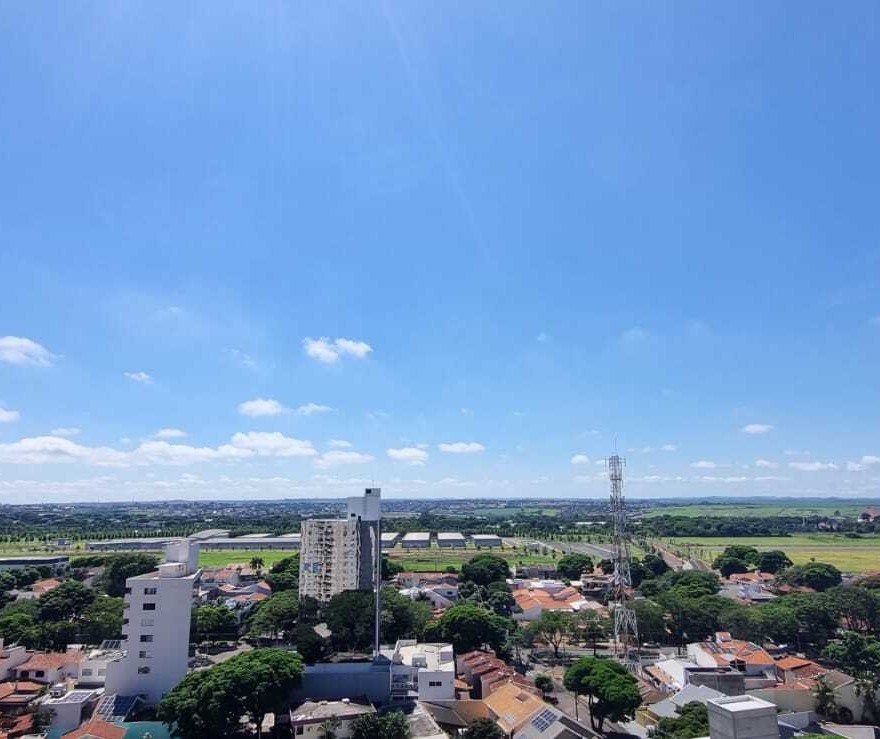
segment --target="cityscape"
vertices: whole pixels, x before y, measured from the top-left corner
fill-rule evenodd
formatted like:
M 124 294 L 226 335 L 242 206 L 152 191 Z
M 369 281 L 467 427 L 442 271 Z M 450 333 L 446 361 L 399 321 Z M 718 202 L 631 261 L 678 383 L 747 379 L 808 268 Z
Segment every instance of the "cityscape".
M 0 2 L 0 739 L 880 739 L 880 94 L 880 4 L 873 0 L 743 3 L 550 0 L 299 2 L 92 0 L 53 4 Z

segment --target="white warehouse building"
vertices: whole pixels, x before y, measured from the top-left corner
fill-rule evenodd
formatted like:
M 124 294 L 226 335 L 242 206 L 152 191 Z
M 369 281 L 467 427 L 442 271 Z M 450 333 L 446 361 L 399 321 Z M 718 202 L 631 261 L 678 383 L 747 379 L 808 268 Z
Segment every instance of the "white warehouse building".
M 120 659 L 108 663 L 105 684 L 106 695 L 140 696 L 149 704 L 154 704 L 186 676 L 188 667 L 189 637 L 193 591 L 200 573 L 197 567 L 199 543 L 185 538 L 170 544 L 165 549 L 166 562 L 158 566 L 158 571 L 126 579 L 124 635 L 120 645 L 123 653 Z
M 404 535 L 401 541 L 401 546 L 406 549 L 413 548 L 430 548 L 431 540 L 431 536 L 430 532 L 412 532 Z
M 437 535 L 437 542 L 439 547 L 444 548 L 464 548 L 466 545 L 466 540 L 463 534 L 456 532 L 439 532 Z

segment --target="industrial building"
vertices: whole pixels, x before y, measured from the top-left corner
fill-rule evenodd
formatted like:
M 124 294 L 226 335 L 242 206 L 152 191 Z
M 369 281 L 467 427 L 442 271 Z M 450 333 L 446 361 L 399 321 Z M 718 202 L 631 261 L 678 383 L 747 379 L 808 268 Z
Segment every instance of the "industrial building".
M 421 548 L 429 548 L 431 544 L 431 536 L 430 532 L 411 532 L 404 535 L 401 541 L 401 546 L 406 549 Z
M 69 568 L 69 556 L 21 556 L 19 557 L 6 557 L 0 558 L 0 570 L 9 570 L 31 568 L 46 566 L 50 566 L 57 574 Z
M 490 534 L 473 534 L 469 537 L 472 543 L 475 547 L 484 547 L 488 548 L 501 547 L 503 542 L 499 536 Z
M 188 667 L 189 637 L 193 589 L 199 577 L 197 566 L 199 545 L 197 541 L 182 539 L 166 546 L 166 562 L 158 566 L 158 571 L 126 579 L 124 632 L 121 646 L 124 655 L 119 659 L 108 663 L 105 684 L 105 698 L 109 699 L 115 696 L 143 696 L 147 703 L 154 704 L 186 676 Z
M 180 537 L 133 537 L 94 541 L 87 543 L 87 550 L 92 551 L 162 551 L 167 545 L 180 540 Z M 204 543 L 210 541 L 225 540 L 229 538 L 230 532 L 224 529 L 209 529 L 196 532 L 188 536 L 187 539 Z
M 381 544 L 383 549 L 390 549 L 394 547 L 397 543 L 400 537 L 400 534 L 396 532 L 383 532 L 381 535 Z
M 439 547 L 444 548 L 462 548 L 466 547 L 466 540 L 463 534 L 455 532 L 439 532 L 437 535 L 437 542 Z
M 347 498 L 347 517 L 343 519 L 310 519 L 302 521 L 302 528 L 299 591 L 301 597 L 309 596 L 326 603 L 332 596 L 347 590 L 373 590 L 377 581 L 381 492 L 379 488 L 368 488 L 363 496 Z
M 279 536 L 261 535 L 253 536 L 253 535 L 229 538 L 213 538 L 201 542 L 201 548 L 205 550 L 286 550 L 299 551 L 301 546 L 301 533 L 291 535 Z

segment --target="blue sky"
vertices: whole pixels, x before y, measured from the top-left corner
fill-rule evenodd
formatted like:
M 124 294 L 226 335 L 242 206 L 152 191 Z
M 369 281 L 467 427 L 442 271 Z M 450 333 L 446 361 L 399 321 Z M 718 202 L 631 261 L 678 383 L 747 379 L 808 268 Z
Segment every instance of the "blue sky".
M 373 480 L 396 496 L 603 496 L 602 458 L 616 447 L 628 457 L 628 490 L 634 496 L 772 495 L 880 495 L 880 180 L 879 9 L 876 3 L 542 3 L 292 3 L 150 2 L 0 5 L 0 352 L 0 501 L 298 497 L 347 495 Z

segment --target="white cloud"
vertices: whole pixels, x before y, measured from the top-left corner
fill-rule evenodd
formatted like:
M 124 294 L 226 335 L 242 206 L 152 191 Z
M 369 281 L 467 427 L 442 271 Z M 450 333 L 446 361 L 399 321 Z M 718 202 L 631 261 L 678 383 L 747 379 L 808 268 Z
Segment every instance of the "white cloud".
M 224 351 L 239 365 L 248 369 L 257 369 L 257 363 L 255 359 L 246 353 L 236 348 L 231 348 Z
M 714 469 L 718 466 L 715 462 L 707 460 L 699 460 L 699 461 L 691 463 L 691 468 L 704 469 Z
M 308 356 L 318 361 L 328 364 L 336 363 L 342 356 L 350 356 L 361 359 L 374 350 L 368 343 L 344 338 L 337 338 L 332 340 L 327 337 L 322 337 L 315 339 L 308 337 L 301 341 L 305 351 Z
M 152 436 L 157 439 L 172 439 L 185 438 L 188 436 L 187 432 L 177 428 L 161 428 Z
M 353 447 L 350 441 L 335 439 L 331 439 L 328 443 L 329 447 L 340 449 L 345 449 Z
M 0 407 L 0 423 L 9 423 L 16 422 L 21 419 L 20 412 L 15 410 L 11 410 Z
M 778 463 L 769 460 L 763 459 L 759 459 L 754 462 L 756 467 L 760 468 L 769 469 L 775 469 L 779 467 Z
M 576 454 L 571 457 L 570 462 L 573 465 L 578 465 L 589 464 L 590 460 L 588 456 L 584 454 Z
M 677 451 L 677 445 L 673 444 L 665 444 L 661 446 L 661 450 L 663 451 L 672 452 Z
M 407 462 L 413 465 L 422 465 L 427 459 L 429 455 L 425 450 L 417 447 L 404 447 L 400 448 L 390 448 L 386 450 L 387 456 L 393 460 Z
M 774 425 L 755 423 L 750 423 L 741 428 L 741 432 L 748 434 L 762 434 L 770 432 L 774 429 Z
M 253 417 L 274 416 L 286 413 L 288 409 L 278 401 L 273 399 L 256 398 L 255 399 L 243 402 L 238 406 L 238 412 L 242 415 Z
M 81 429 L 77 427 L 62 427 L 60 428 L 56 428 L 51 430 L 51 435 L 55 436 L 66 437 L 70 437 L 78 435 L 81 433 Z
M 787 456 L 809 456 L 810 452 L 807 450 L 797 450 L 787 449 L 783 452 Z
M 810 472 L 819 471 L 834 470 L 838 470 L 838 465 L 833 463 L 813 462 L 791 462 L 787 465 L 793 469 Z
M 746 482 L 749 478 L 741 476 L 730 476 L 726 477 L 708 476 L 703 476 L 698 479 L 705 482 L 734 483 Z
M 153 464 L 158 465 L 184 465 L 219 460 L 240 459 L 253 456 L 253 451 L 228 445 L 224 445 L 218 448 L 206 447 L 196 447 L 184 444 L 174 444 L 161 440 L 153 440 L 141 443 L 130 455 L 129 463 L 137 465 Z
M 863 464 L 857 463 L 856 462 L 848 461 L 846 464 L 846 470 L 852 472 L 860 471 L 864 471 L 867 467 Z
M 306 416 L 310 416 L 316 414 L 327 413 L 333 411 L 334 409 L 328 406 L 311 402 L 300 406 L 295 411 L 297 415 Z
M 2 336 L 0 340 L 0 362 L 23 366 L 38 366 L 43 367 L 50 366 L 56 357 L 42 345 L 28 338 L 12 336 Z
M 153 378 L 147 373 L 143 371 L 138 371 L 136 372 L 125 372 L 124 376 L 133 381 L 143 384 L 153 384 Z
M 342 465 L 359 464 L 363 464 L 373 461 L 374 457 L 368 454 L 351 451 L 329 451 L 321 455 L 314 460 L 315 466 L 321 468 L 328 468 Z
M 766 476 L 760 476 L 754 477 L 755 481 L 787 481 L 792 478 L 782 476 L 772 475 L 768 475 Z
M 311 442 L 288 437 L 279 432 L 239 432 L 233 435 L 230 443 L 233 448 L 248 450 L 260 456 L 297 457 L 314 456 L 318 453 L 313 447 Z
M 861 463 L 865 465 L 871 465 L 880 464 L 880 456 L 870 455 L 866 455 L 861 458 Z
M 452 443 L 442 443 L 437 446 L 441 452 L 456 454 L 472 454 L 481 452 L 485 450 L 485 445 L 475 442 L 456 442 Z
M 64 438 L 53 436 L 25 437 L 13 443 L 0 444 L 0 462 L 14 464 L 42 464 L 78 462 L 98 466 L 121 466 L 128 462 L 128 454 L 106 447 L 89 447 L 81 445 Z
M 460 410 L 461 415 L 466 416 L 470 416 L 474 413 L 471 409 L 464 407 L 463 406 Z

